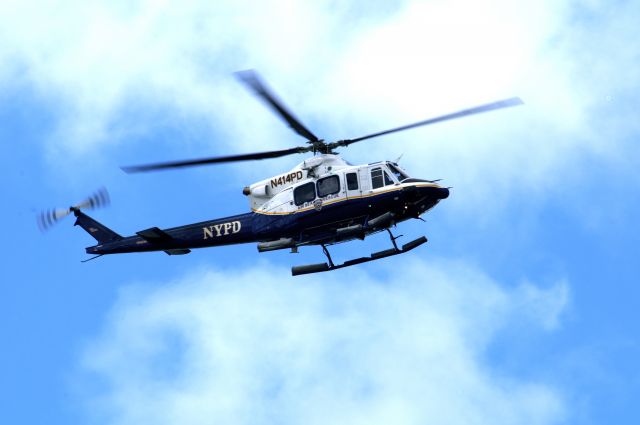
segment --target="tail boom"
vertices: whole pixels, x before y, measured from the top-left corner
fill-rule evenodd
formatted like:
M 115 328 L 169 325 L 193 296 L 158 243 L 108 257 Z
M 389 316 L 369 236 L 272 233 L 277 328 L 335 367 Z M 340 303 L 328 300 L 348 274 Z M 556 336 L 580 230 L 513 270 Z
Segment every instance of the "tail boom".
M 87 253 L 96 255 L 107 254 L 158 251 L 164 251 L 170 255 L 180 255 L 189 253 L 190 249 L 252 242 L 257 241 L 253 229 L 253 213 L 244 214 L 166 229 L 161 229 L 154 227 L 137 232 L 133 236 L 122 237 L 79 211 L 83 218 L 78 224 L 98 240 L 98 245 L 85 248 Z M 112 232 L 110 237 L 108 232 Z

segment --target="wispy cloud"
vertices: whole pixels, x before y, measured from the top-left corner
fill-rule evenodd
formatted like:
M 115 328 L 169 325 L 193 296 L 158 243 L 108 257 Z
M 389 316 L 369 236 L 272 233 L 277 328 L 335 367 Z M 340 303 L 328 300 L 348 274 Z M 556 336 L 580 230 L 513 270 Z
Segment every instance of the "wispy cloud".
M 298 141 L 230 78 L 230 71 L 248 67 L 261 69 L 307 122 L 328 138 L 348 137 L 505 96 L 522 95 L 528 107 L 454 125 L 444 124 L 439 127 L 369 144 L 366 148 L 355 148 L 354 153 L 387 156 L 411 151 L 404 161 L 413 169 L 427 168 L 441 174 L 441 164 L 459 164 L 464 173 L 455 183 L 482 180 L 505 191 L 518 182 L 534 187 L 551 184 L 550 174 L 571 171 L 571 157 L 586 151 L 605 152 L 600 137 L 590 137 L 595 125 L 604 119 L 593 107 L 604 102 L 619 101 L 623 90 L 629 87 L 636 57 L 622 42 L 632 36 L 634 5 L 622 3 L 612 8 L 597 3 L 579 8 L 567 2 L 530 2 L 514 4 L 503 0 L 489 0 L 477 3 L 406 1 L 393 8 L 380 3 L 357 9 L 290 1 L 212 3 L 194 0 L 186 2 L 145 1 L 136 3 L 70 2 L 12 2 L 1 15 L 0 50 L 2 84 L 11 85 L 17 77 L 32 85 L 46 98 L 56 99 L 60 131 L 51 142 L 69 152 L 82 152 L 98 143 L 109 143 L 157 128 L 158 113 L 175 122 L 210 121 L 209 136 L 217 136 L 215 144 L 229 143 L 236 150 L 280 146 Z M 594 27 L 584 24 L 605 9 L 609 18 Z M 617 70 L 621 71 L 621 79 L 602 80 Z
M 515 320 L 533 330 L 554 321 L 562 307 L 553 295 L 566 285 L 562 283 L 550 289 L 507 290 L 477 269 L 456 261 L 442 261 L 429 265 L 416 260 L 405 270 L 379 278 L 357 270 L 331 278 L 283 279 L 287 270 L 264 264 L 242 274 L 230 270 L 197 272 L 157 289 L 135 286 L 124 289 L 102 335 L 91 344 L 84 357 L 85 384 L 96 379 L 106 385 L 88 399 L 99 422 L 122 424 L 145 422 L 164 423 L 417 423 L 436 422 L 440 423 L 543 424 L 555 423 L 564 416 L 563 396 L 547 384 L 504 374 L 498 365 L 488 365 L 483 358 L 494 337 Z
M 475 3 L 406 1 L 391 7 L 380 1 L 359 8 L 283 0 L 256 3 L 245 1 L 225 3 L 193 0 L 188 2 L 144 1 L 134 3 L 72 2 L 11 2 L 0 18 L 0 84 L 11 85 L 20 78 L 56 105 L 58 130 L 49 141 L 51 151 L 83 155 L 96 147 L 153 133 L 160 123 L 179 126 L 207 123 L 194 138 L 175 143 L 197 145 L 209 155 L 205 140 L 214 140 L 214 152 L 254 151 L 260 148 L 280 148 L 301 142 L 230 77 L 232 71 L 252 66 L 261 70 L 306 123 L 327 140 L 356 136 L 502 97 L 520 94 L 527 103 L 526 107 L 406 133 L 351 148 L 350 156 L 366 162 L 408 153 L 402 162 L 416 173 L 448 178 L 453 186 L 472 189 L 450 201 L 460 212 L 490 196 L 495 202 L 524 189 L 534 198 L 556 188 L 557 176 L 575 177 L 586 154 L 628 163 L 627 146 L 619 141 L 638 130 L 632 119 L 621 119 L 621 111 L 631 111 L 626 93 L 637 84 L 630 73 L 637 68 L 637 56 L 626 41 L 633 38 L 638 7 L 631 2 L 620 2 L 613 7 L 595 2 L 580 6 L 567 2 L 545 1 L 513 4 L 504 0 L 488 0 Z M 265 163 L 258 178 L 276 169 Z M 243 169 L 244 176 L 256 169 Z

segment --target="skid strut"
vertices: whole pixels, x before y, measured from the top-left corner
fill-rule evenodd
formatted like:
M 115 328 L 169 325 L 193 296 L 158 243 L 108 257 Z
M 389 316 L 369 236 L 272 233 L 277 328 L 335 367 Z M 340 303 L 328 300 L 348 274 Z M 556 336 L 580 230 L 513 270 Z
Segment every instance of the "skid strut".
M 400 249 L 395 241 L 403 235 L 394 236 L 388 228 L 387 229 L 393 248 L 373 253 L 368 257 L 362 257 L 346 261 L 340 265 L 335 265 L 325 244 L 321 244 L 324 253 L 327 258 L 328 262 L 322 263 L 297 266 L 292 267 L 292 276 L 329 271 L 351 266 L 384 258 L 400 254 L 405 253 L 427 242 L 427 238 L 424 236 L 402 245 Z
M 331 267 L 335 267 L 329 252 L 325 244 L 322 244 L 323 253 L 324 253 L 328 260 L 330 268 Z

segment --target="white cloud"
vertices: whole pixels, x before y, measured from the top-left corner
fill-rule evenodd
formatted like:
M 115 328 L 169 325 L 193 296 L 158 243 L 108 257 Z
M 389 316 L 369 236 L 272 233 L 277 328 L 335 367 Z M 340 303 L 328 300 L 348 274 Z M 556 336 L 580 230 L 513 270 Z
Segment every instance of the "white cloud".
M 106 385 L 90 397 L 80 388 L 98 422 L 118 424 L 149 423 L 167 424 L 252 423 L 437 423 L 546 424 L 559 422 L 565 413 L 561 393 L 545 383 L 505 375 L 498 365 L 487 364 L 485 353 L 496 334 L 516 320 L 532 329 L 554 320 L 561 308 L 551 295 L 559 289 L 507 290 L 478 270 L 459 262 L 442 260 L 428 265 L 415 260 L 401 272 L 387 268 L 386 277 L 373 276 L 357 269 L 332 275 L 285 279 L 288 270 L 264 264 L 246 272 L 202 270 L 161 288 L 126 287 L 101 336 L 88 347 L 83 360 L 86 383 L 98 380 Z
M 211 126 L 206 136 L 229 140 L 229 146 L 243 150 L 279 145 L 278 136 L 285 135 L 291 140 L 299 141 L 232 79 L 231 72 L 250 67 L 256 67 L 296 86 L 300 83 L 298 72 L 316 65 L 308 62 L 312 55 L 320 61 L 322 52 L 331 51 L 323 35 L 335 22 L 326 22 L 330 14 L 314 2 L 298 2 L 289 0 L 216 2 L 194 0 L 177 2 L 158 0 L 131 2 L 94 1 L 10 1 L 4 5 L 0 21 L 0 86 L 14 87 L 17 80 L 31 86 L 46 100 L 55 102 L 58 119 L 58 131 L 49 142 L 52 150 L 62 149 L 65 153 L 86 154 L 90 148 L 152 132 L 167 121 L 191 123 L 209 121 Z M 300 91 L 287 97 L 296 100 L 305 99 L 305 94 Z
M 136 139 L 140 134 L 150 134 L 167 121 L 180 127 L 208 121 L 210 128 L 188 140 L 177 141 L 184 156 L 286 147 L 301 142 L 231 78 L 230 71 L 254 66 L 263 72 L 302 119 L 326 139 L 352 137 L 505 96 L 521 95 L 527 103 L 526 107 L 418 130 L 351 148 L 349 158 L 362 162 L 407 153 L 403 161 L 414 173 L 448 178 L 455 187 L 474 187 L 459 198 L 473 203 L 524 189 L 533 197 L 555 187 L 557 175 L 572 176 L 585 152 L 625 159 L 617 139 L 629 132 L 634 123 L 605 127 L 618 111 L 603 115 L 597 107 L 606 99 L 620 100 L 624 91 L 637 86 L 632 76 L 636 58 L 626 40 L 632 39 L 638 10 L 633 4 L 608 5 L 595 2 L 581 6 L 555 1 L 510 2 L 502 0 L 438 2 L 406 1 L 391 7 L 384 1 L 349 7 L 335 3 L 302 2 L 286 0 L 221 2 L 148 0 L 133 3 L 91 1 L 5 2 L 0 22 L 1 84 L 12 86 L 19 77 L 57 107 L 58 129 L 48 144 L 55 157 L 93 152 L 98 145 Z M 261 163 L 262 173 L 282 171 Z M 452 204 L 468 210 L 468 206 L 452 198 Z M 207 138 L 219 145 L 212 149 L 205 146 Z M 255 173 L 255 166 L 242 172 Z
M 72 181 L 82 172 L 93 172 L 97 157 L 113 166 L 120 143 L 148 143 L 148 154 L 128 164 L 285 148 L 305 143 L 230 76 L 237 69 L 257 68 L 300 119 L 319 136 L 331 140 L 354 137 L 508 96 L 520 95 L 527 105 L 359 143 L 342 152 L 351 163 L 364 163 L 403 156 L 402 165 L 414 176 L 441 179 L 455 190 L 446 203 L 451 218 L 473 220 L 500 220 L 500 212 L 513 200 L 533 206 L 570 191 L 582 192 L 591 167 L 610 164 L 637 174 L 640 156 L 632 143 L 640 129 L 634 114 L 637 109 L 637 53 L 632 42 L 640 12 L 637 2 L 575 4 L 568 1 L 437 1 L 373 2 L 352 6 L 331 2 L 281 0 L 220 2 L 147 0 L 135 2 L 67 1 L 7 1 L 0 18 L 0 87 L 28 86 L 55 111 L 55 129 L 46 142 L 46 153 L 57 175 L 64 171 Z M 240 186 L 280 173 L 304 158 L 300 156 L 233 166 L 224 175 L 224 184 Z M 178 129 L 175 140 L 164 139 L 165 129 Z
M 534 318 L 538 318 L 542 326 L 548 330 L 555 330 L 560 326 L 562 313 L 564 312 L 570 299 L 569 285 L 565 282 L 561 281 L 551 288 L 543 289 L 529 282 L 525 282 L 518 286 L 519 298 L 525 305 L 515 305 L 514 308 L 521 310 Z

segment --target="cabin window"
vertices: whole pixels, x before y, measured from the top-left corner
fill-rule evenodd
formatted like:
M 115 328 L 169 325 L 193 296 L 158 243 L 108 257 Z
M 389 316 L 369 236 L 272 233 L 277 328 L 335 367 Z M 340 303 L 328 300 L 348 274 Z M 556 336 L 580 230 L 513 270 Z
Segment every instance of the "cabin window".
M 296 205 L 301 205 L 307 202 L 312 202 L 315 198 L 315 184 L 312 182 L 310 182 L 297 187 L 294 190 L 294 201 Z
M 348 190 L 357 190 L 358 188 L 358 182 L 357 173 L 348 173 L 346 174 L 346 178 L 347 186 Z
M 328 177 L 318 180 L 317 185 L 318 197 L 323 197 L 337 193 L 340 191 L 340 183 L 339 178 L 336 174 Z

